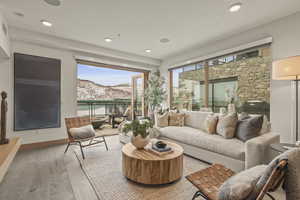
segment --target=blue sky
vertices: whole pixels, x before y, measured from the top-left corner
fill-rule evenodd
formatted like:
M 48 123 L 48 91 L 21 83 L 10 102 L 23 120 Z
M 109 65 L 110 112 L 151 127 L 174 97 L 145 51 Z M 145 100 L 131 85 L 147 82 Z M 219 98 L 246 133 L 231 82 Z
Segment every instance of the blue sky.
M 131 84 L 131 76 L 139 74 L 140 73 L 127 71 L 122 70 L 118 70 L 106 68 L 97 67 L 86 65 L 78 64 L 78 78 L 86 80 L 89 80 L 99 84 L 110 86 L 127 83 Z

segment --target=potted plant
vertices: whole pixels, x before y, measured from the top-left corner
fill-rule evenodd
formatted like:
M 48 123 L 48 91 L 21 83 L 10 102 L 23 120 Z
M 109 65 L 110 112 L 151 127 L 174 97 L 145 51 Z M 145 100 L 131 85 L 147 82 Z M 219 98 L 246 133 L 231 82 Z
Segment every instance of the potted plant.
M 151 120 L 154 120 L 154 112 L 158 110 L 161 105 L 164 101 L 166 96 L 166 91 L 164 87 L 165 81 L 165 79 L 164 78 L 160 76 L 160 72 L 158 71 L 151 73 L 150 77 L 148 81 L 148 86 L 145 91 L 145 100 L 147 103 L 149 107 L 149 116 Z
M 126 134 L 131 131 L 132 132 L 131 143 L 138 149 L 143 149 L 149 142 L 149 129 L 153 127 L 151 120 L 147 119 L 143 119 L 141 120 L 137 120 L 129 121 L 124 124 L 123 130 Z

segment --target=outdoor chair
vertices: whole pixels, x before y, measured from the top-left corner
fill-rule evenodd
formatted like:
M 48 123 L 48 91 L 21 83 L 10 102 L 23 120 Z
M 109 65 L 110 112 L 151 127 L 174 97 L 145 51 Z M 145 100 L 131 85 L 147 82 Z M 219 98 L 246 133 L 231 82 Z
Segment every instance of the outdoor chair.
M 102 133 L 101 134 L 101 130 L 96 131 L 96 135 L 93 137 L 89 137 L 82 139 L 77 139 L 73 138 L 70 132 L 70 129 L 73 128 L 78 128 L 83 126 L 90 125 L 92 124 L 90 118 L 88 117 L 75 117 L 71 118 L 65 118 L 65 122 L 67 130 L 68 138 L 68 143 L 64 153 L 66 153 L 67 152 L 70 145 L 78 145 L 80 148 L 83 159 L 85 159 L 85 154 L 84 156 L 83 148 L 101 143 L 104 143 L 106 148 L 107 151 L 108 149 L 107 144 L 105 138 L 106 135 Z
M 189 175 L 186 177 L 198 190 L 191 199 L 193 200 L 197 198 L 197 197 L 201 197 L 207 200 L 219 200 L 218 195 L 220 187 L 224 183 L 230 178 L 236 174 L 236 173 L 220 164 L 214 164 L 212 166 Z M 258 196 L 257 196 L 256 200 L 262 200 L 266 194 L 268 196 L 273 200 L 276 199 L 269 193 L 275 191 L 280 186 L 284 179 L 287 168 L 288 162 L 287 160 L 281 160 L 274 168 L 271 173 L 265 184 L 261 189 Z

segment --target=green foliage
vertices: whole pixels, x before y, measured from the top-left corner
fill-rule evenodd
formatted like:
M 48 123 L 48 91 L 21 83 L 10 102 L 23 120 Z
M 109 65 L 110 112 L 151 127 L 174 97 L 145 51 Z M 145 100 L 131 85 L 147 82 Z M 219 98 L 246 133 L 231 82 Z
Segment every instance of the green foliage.
M 127 132 L 132 131 L 133 135 L 136 136 L 140 135 L 144 138 L 146 138 L 149 134 L 149 128 L 152 128 L 153 126 L 152 122 L 148 119 L 144 119 L 142 120 L 135 120 L 127 122 L 125 124 L 123 128 L 123 130 L 125 133 L 129 133 Z
M 164 87 L 165 81 L 165 79 L 164 78 L 160 76 L 160 72 L 158 71 L 151 73 L 150 77 L 148 81 L 148 86 L 145 91 L 145 99 L 151 110 L 153 111 L 162 104 L 165 99 L 166 95 L 166 91 Z

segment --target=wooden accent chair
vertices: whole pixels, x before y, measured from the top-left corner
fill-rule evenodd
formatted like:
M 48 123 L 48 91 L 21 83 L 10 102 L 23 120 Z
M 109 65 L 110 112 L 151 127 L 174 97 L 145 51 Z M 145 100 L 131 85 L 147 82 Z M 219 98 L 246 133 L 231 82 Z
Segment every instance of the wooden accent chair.
M 217 164 L 212 165 L 212 166 L 189 175 L 186 177 L 198 190 L 194 195 L 192 199 L 193 200 L 200 196 L 207 200 L 218 200 L 218 195 L 219 189 L 224 182 L 235 174 L 232 170 L 225 168 L 223 165 Z M 281 160 L 277 165 L 272 172 L 267 182 L 259 193 L 259 194 L 256 200 L 262 200 L 266 194 L 268 196 L 273 200 L 275 199 L 269 192 L 275 191 L 281 184 L 283 182 L 287 167 L 288 161 L 286 160 Z
M 79 145 L 83 159 L 85 159 L 85 154 L 84 156 L 83 148 L 86 147 L 98 144 L 104 142 L 106 149 L 107 151 L 108 149 L 107 144 L 105 139 L 105 135 L 100 133 L 102 132 L 100 131 L 96 131 L 96 135 L 94 137 L 90 137 L 83 139 L 74 139 L 70 133 L 69 129 L 70 130 L 72 128 L 77 128 L 82 126 L 91 125 L 91 121 L 89 117 L 74 117 L 72 118 L 65 118 L 65 122 L 67 130 L 68 138 L 68 143 L 64 153 L 66 153 L 67 152 L 70 145 Z M 82 144 L 85 143 L 88 142 L 88 144 Z

